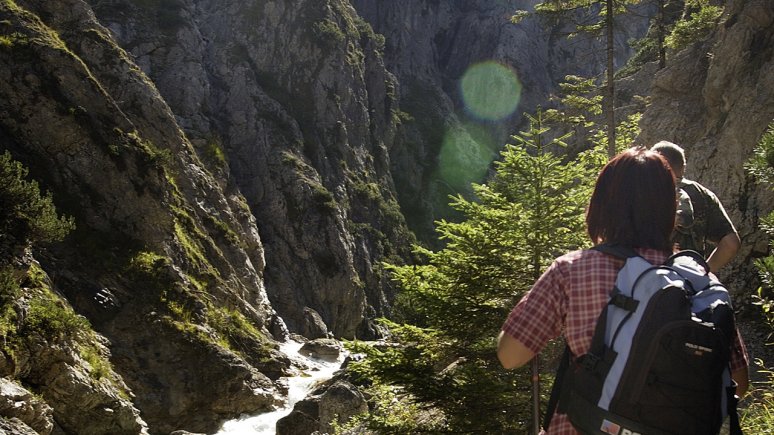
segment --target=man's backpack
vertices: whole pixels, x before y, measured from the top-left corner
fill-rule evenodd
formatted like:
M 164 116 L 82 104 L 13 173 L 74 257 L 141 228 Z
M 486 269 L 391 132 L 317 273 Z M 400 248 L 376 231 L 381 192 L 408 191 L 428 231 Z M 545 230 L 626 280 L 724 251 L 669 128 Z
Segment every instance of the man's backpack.
M 572 361 L 567 348 L 558 372 L 544 425 L 547 429 L 558 396 L 558 411 L 567 414 L 576 430 L 584 434 L 701 435 L 717 434 L 726 415 L 730 414 L 731 434 L 741 434 L 736 411 L 735 385 L 731 379 L 729 367 L 731 345 L 735 336 L 734 317 L 728 292 L 722 284 L 707 274 L 708 268 L 702 256 L 694 251 L 682 251 L 672 256 L 662 265 L 654 266 L 632 250 L 616 246 L 600 245 L 593 249 L 625 259 L 625 264 L 618 274 L 607 305 L 598 318 L 589 351 Z
M 707 204 L 708 200 L 703 192 L 693 183 L 684 183 L 678 189 L 678 199 L 675 230 L 672 236 L 672 241 L 678 244 L 682 250 L 694 250 L 706 256 L 707 244 Z

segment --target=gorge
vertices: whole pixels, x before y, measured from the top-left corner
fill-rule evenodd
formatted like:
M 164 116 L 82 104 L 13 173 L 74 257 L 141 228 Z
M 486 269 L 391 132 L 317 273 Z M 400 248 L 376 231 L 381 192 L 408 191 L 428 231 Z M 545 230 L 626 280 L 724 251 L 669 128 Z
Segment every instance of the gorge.
M 15 433 L 139 434 L 214 433 L 226 420 L 273 410 L 285 400 L 279 380 L 292 373 L 291 361 L 278 344 L 293 333 L 307 338 L 376 339 L 383 335 L 376 318 L 390 315 L 396 289 L 382 263 L 411 263 L 413 242 L 433 246 L 433 221 L 448 216 L 448 194 L 484 180 L 500 148 L 522 124 L 522 115 L 546 104 L 566 75 L 595 76 L 604 72 L 604 52 L 598 39 L 566 40 L 560 28 L 547 28 L 535 17 L 511 24 L 513 11 L 533 7 L 532 0 L 414 0 L 408 1 L 314 0 L 1 0 L 0 13 L 0 149 L 22 163 L 63 214 L 74 217 L 75 230 L 62 241 L 0 258 L 37 278 L 21 280 L 21 295 L 9 305 L 18 313 L 30 313 L 38 300 L 70 319 L 87 319 L 89 327 L 56 337 L 31 333 L 4 347 L 0 361 L 0 428 Z M 744 293 L 755 275 L 751 263 L 770 249 L 758 219 L 774 207 L 774 196 L 745 175 L 743 164 L 774 116 L 774 12 L 767 0 L 729 0 L 718 27 L 708 37 L 673 55 L 662 71 L 653 62 L 618 82 L 618 115 L 642 111 L 640 142 L 649 144 L 665 138 L 684 145 L 690 154 L 689 174 L 718 193 L 742 235 L 743 249 L 724 279 Z M 458 84 L 473 65 L 503 65 L 519 82 L 518 104 L 509 112 L 484 119 L 467 108 Z M 635 53 L 628 41 L 646 34 L 648 17 L 634 14 L 623 18 L 616 37 L 616 68 Z

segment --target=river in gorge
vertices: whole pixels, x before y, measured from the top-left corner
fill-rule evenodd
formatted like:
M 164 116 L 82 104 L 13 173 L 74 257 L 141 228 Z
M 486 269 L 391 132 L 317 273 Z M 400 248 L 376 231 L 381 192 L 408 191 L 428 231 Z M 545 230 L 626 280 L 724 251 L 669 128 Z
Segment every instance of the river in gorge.
M 280 350 L 293 360 L 302 362 L 301 366 L 306 366 L 308 368 L 287 379 L 288 385 L 288 394 L 287 401 L 283 407 L 277 410 L 252 416 L 247 416 L 225 422 L 223 426 L 215 435 L 236 435 L 275 434 L 277 421 L 291 412 L 295 404 L 306 397 L 316 383 L 329 379 L 333 376 L 334 372 L 339 369 L 345 356 L 344 351 L 335 362 L 305 356 L 299 353 L 303 343 L 289 339 L 286 343 L 280 343 Z

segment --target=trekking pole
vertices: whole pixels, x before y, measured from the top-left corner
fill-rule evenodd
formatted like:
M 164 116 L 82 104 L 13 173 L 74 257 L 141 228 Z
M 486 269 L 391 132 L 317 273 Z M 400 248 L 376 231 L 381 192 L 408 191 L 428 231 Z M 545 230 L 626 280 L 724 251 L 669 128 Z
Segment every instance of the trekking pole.
M 540 432 L 540 387 L 539 364 L 539 355 L 536 354 L 533 358 L 531 363 L 532 375 L 532 399 L 533 423 L 532 421 L 534 435 L 538 435 Z

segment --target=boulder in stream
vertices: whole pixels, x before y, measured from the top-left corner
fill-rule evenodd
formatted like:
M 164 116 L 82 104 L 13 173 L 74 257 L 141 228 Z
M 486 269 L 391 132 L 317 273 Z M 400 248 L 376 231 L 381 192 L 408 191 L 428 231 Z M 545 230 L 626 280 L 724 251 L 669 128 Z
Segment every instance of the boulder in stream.
M 343 350 L 341 343 L 335 339 L 323 338 L 319 338 L 306 342 L 299 351 L 300 354 L 308 357 L 320 359 L 331 362 L 338 360 Z
M 339 379 L 324 384 L 316 389 L 303 400 L 297 403 L 292 412 L 278 421 L 276 427 L 276 435 L 298 435 L 316 432 L 327 433 L 332 433 L 333 429 L 332 424 L 335 421 L 343 423 L 353 416 L 368 412 L 368 406 L 365 398 L 356 386 L 345 380 Z

